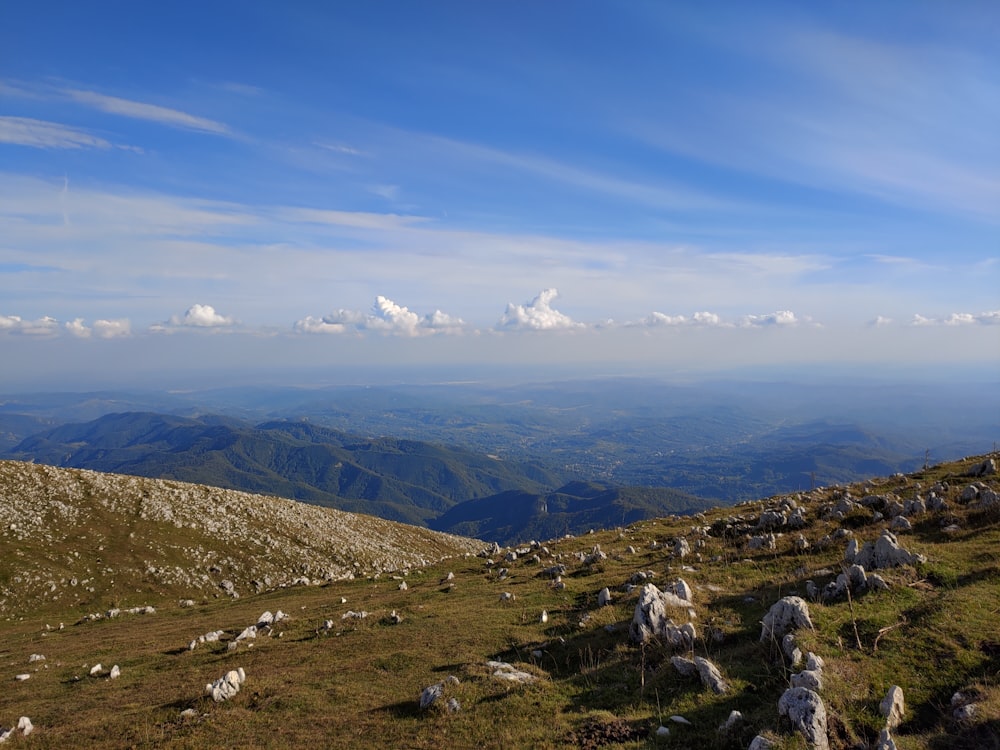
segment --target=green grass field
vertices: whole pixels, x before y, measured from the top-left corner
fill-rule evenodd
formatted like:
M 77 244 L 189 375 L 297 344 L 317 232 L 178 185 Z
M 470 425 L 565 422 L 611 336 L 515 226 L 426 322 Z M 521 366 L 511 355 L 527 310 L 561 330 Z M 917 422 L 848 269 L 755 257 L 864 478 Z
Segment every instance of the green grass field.
M 757 733 L 767 733 L 780 748 L 807 746 L 776 711 L 790 675 L 770 643 L 759 643 L 761 619 L 774 601 L 790 593 L 804 596 L 807 578 L 822 586 L 841 572 L 846 538 L 819 550 L 817 543 L 842 525 L 819 517 L 839 491 L 829 488 L 794 496 L 806 509 L 809 551 L 795 552 L 796 531 L 780 535 L 774 550 L 748 550 L 742 537 L 705 536 L 700 530 L 730 516 L 753 520 L 777 499 L 709 512 L 698 518 L 668 518 L 551 542 L 513 562 L 461 555 L 424 567 L 232 598 L 198 592 L 194 606 L 180 607 L 183 588 L 154 585 L 125 570 L 90 599 L 23 601 L 0 621 L 0 726 L 10 728 L 25 714 L 36 727 L 30 737 L 11 736 L 10 747 L 175 748 L 399 747 L 404 748 L 550 748 L 573 747 L 745 748 Z M 884 723 L 877 706 L 893 683 L 905 690 L 907 715 L 894 736 L 900 748 L 1000 748 L 1000 508 L 983 510 L 957 499 L 972 480 L 1000 488 L 996 475 L 977 481 L 959 476 L 978 460 L 971 459 L 849 489 L 854 497 L 891 493 L 905 501 L 944 481 L 947 508 L 912 517 L 914 530 L 899 535 L 901 546 L 926 556 L 927 563 L 882 571 L 890 590 L 809 605 L 815 630 L 798 632 L 799 647 L 822 656 L 831 748 L 872 747 Z M 658 586 L 682 576 L 694 589 L 696 641 L 692 652 L 716 662 L 731 689 L 718 696 L 672 668 L 670 656 L 678 652 L 659 644 L 632 645 L 627 634 L 639 592 L 622 587 L 637 571 L 651 571 Z M 228 649 L 229 641 L 266 610 L 291 616 L 271 633 Z M 240 666 L 247 680 L 235 698 L 219 704 L 204 696 L 204 686 Z M 13 543 L 7 536 L 0 554 L 0 583 L 9 586 L 18 553 L 59 557 L 61 553 Z M 128 543 L 128 533 L 105 529 L 103 559 L 108 566 L 129 566 L 131 558 L 115 547 Z M 426 711 L 417 705 L 422 689 L 451 677 L 443 697 L 456 699 L 461 709 L 449 712 L 441 700 Z M 487 660 L 504 660 L 538 678 L 529 685 L 507 683 L 493 676 Z M 859 541 L 874 540 L 888 524 L 857 513 L 846 519 Z M 154 605 L 156 613 L 81 622 L 86 613 L 139 604 Z M 966 722 L 955 721 L 949 701 L 957 690 L 975 699 L 975 714 Z M 558 562 L 567 566 L 562 589 L 554 588 L 542 569 Z M 608 558 L 588 567 L 575 557 L 598 543 Z M 183 545 L 186 529 L 165 525 L 163 544 Z M 686 536 L 692 553 L 682 561 L 672 554 L 671 539 Z M 223 640 L 188 650 L 189 641 L 220 628 Z M 734 709 L 742 712 L 746 721 L 728 733 L 718 729 Z M 598 609 L 597 594 L 607 585 L 613 604 Z M 341 619 L 348 610 L 368 612 L 364 619 Z M 670 728 L 669 738 L 655 736 L 661 722 Z M 121 678 L 102 676 L 117 663 Z M 88 674 L 98 662 L 105 668 L 99 677 Z M 397 625 L 388 620 L 393 609 L 403 617 Z M 672 715 L 684 716 L 690 726 L 670 721 Z

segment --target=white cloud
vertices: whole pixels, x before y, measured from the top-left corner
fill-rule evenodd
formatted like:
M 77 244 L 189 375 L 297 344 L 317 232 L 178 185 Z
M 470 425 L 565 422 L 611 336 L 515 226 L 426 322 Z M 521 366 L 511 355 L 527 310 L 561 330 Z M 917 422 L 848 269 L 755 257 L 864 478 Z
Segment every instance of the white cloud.
M 509 303 L 498 324 L 498 328 L 516 330 L 538 330 L 575 329 L 584 327 L 584 324 L 575 322 L 568 316 L 552 308 L 551 303 L 558 295 L 558 291 L 553 288 L 542 290 L 531 302 L 521 305 Z
M 231 326 L 237 322 L 233 317 L 220 315 L 211 305 L 194 304 L 181 316 L 174 315 L 170 318 L 169 325 L 176 327 L 211 328 Z
M 99 319 L 93 323 L 93 332 L 99 338 L 108 339 L 129 336 L 131 333 L 131 325 L 129 319 L 117 319 L 113 320 Z
M 77 318 L 64 324 L 65 329 L 72 335 L 78 338 L 89 338 L 91 335 L 91 329 L 84 324 L 84 318 Z
M 946 325 L 993 324 L 1000 324 L 1000 310 L 995 311 L 989 311 L 976 314 L 968 313 L 952 313 L 942 321 Z
M 34 336 L 50 336 L 58 333 L 59 323 L 55 318 L 45 316 L 36 320 L 26 320 L 16 316 L 0 316 L 0 333 L 6 332 Z
M 639 322 L 625 325 L 635 325 L 653 327 L 698 326 L 718 326 L 725 325 L 718 314 L 705 311 L 694 312 L 690 317 L 683 315 L 669 315 L 655 311 Z
M 785 310 L 783 311 L 777 311 L 773 313 L 757 315 L 751 314 L 744 316 L 741 320 L 739 325 L 743 327 L 784 326 L 796 325 L 799 321 L 792 311 Z
M 687 324 L 690 321 L 683 315 L 671 316 L 655 311 L 642 321 L 642 324 L 652 327 L 667 326 L 675 326 Z
M 879 327 L 884 327 L 893 323 L 893 319 L 892 318 L 880 315 L 877 315 L 874 319 L 869 322 L 869 326 L 878 328 Z
M 0 143 L 7 143 L 45 149 L 76 149 L 91 148 L 108 149 L 112 145 L 107 141 L 78 129 L 56 123 L 28 118 L 0 116 Z
M 185 112 L 156 105 L 100 94 L 96 92 L 70 89 L 63 92 L 75 101 L 108 113 L 138 119 L 156 122 L 173 127 L 222 135 L 230 134 L 230 128 L 223 123 L 189 114 Z
M 380 294 L 375 300 L 371 313 L 367 314 L 357 311 L 341 309 L 320 318 L 309 316 L 296 322 L 293 329 L 302 333 L 338 334 L 351 330 L 358 331 L 376 331 L 386 334 L 413 337 L 436 334 L 454 334 L 467 332 L 467 326 L 463 320 L 438 310 L 428 315 L 422 316 Z
M 925 317 L 919 314 L 914 314 L 911 321 L 911 325 L 916 326 L 926 326 L 933 325 L 937 322 L 934 319 Z
M 284 208 L 276 210 L 277 219 L 295 223 L 299 222 L 361 229 L 382 230 L 391 230 L 402 229 L 428 221 L 426 217 L 406 215 L 374 213 L 302 208 Z
M 91 328 L 86 326 L 83 318 L 75 318 L 74 320 L 65 323 L 64 327 L 68 333 L 78 338 L 89 338 L 93 335 L 99 338 L 106 339 L 124 337 L 131 334 L 131 325 L 128 319 L 107 320 L 103 319 L 96 320 Z
M 330 322 L 325 318 L 317 318 L 312 316 L 309 316 L 296 322 L 293 327 L 295 331 L 302 333 L 313 334 L 337 334 L 344 333 L 349 327 L 343 323 L 337 322 Z

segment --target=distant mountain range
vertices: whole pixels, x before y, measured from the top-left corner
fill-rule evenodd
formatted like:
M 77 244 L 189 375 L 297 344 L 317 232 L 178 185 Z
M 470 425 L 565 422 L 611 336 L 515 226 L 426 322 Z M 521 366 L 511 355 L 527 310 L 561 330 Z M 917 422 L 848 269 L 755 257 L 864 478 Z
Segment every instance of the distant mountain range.
M 455 447 L 391 438 L 364 438 L 298 421 L 273 421 L 252 425 L 229 417 L 211 416 L 189 418 L 145 412 L 110 414 L 86 423 L 61 425 L 26 438 L 5 457 L 51 465 L 174 480 L 286 497 L 320 505 L 507 543 L 532 536 L 547 537 L 677 512 L 692 512 L 709 506 L 710 502 L 670 489 L 628 489 L 569 481 L 568 473 L 531 461 L 507 461 Z

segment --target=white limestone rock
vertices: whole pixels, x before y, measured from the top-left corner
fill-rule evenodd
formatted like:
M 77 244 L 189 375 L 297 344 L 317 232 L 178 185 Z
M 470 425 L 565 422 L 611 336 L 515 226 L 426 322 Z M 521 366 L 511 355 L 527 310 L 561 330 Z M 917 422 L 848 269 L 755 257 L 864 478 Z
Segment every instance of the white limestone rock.
M 205 691 L 206 695 L 210 696 L 216 702 L 223 702 L 232 698 L 238 693 L 246 680 L 246 676 L 242 667 L 234 670 L 231 670 L 211 684 L 206 684 Z
M 806 670 L 791 675 L 790 680 L 791 687 L 799 687 L 806 688 L 815 692 L 820 692 L 823 687 L 823 679 L 821 670 Z
M 926 558 L 922 555 L 909 552 L 899 546 L 897 538 L 891 531 L 885 530 L 875 543 L 868 542 L 858 551 L 852 560 L 847 560 L 862 566 L 867 570 L 873 570 L 910 565 L 926 562 Z M 849 545 L 845 560 L 851 550 Z
M 419 707 L 424 710 L 431 708 L 437 700 L 442 697 L 445 683 L 441 682 L 425 687 L 421 693 L 419 700 Z
M 697 664 L 693 660 L 680 656 L 671 656 L 671 663 L 680 675 L 687 677 L 692 676 L 698 672 Z
M 700 679 L 704 685 L 716 694 L 725 694 L 728 690 L 728 685 L 722 677 L 721 673 L 717 666 L 707 659 L 699 656 L 695 656 L 694 660 Z
M 810 618 L 807 602 L 796 596 L 786 596 L 773 605 L 763 619 L 760 641 L 765 642 L 774 639 L 781 639 L 789 631 L 793 629 L 806 628 L 812 629 L 813 625 Z
M 718 731 L 721 733 L 729 733 L 741 726 L 744 721 L 744 715 L 738 710 L 732 710 L 727 719 L 721 726 L 720 724 Z
M 696 637 L 696 631 L 690 622 L 679 628 L 667 614 L 667 607 L 683 607 L 687 609 L 690 603 L 671 592 L 662 592 L 654 584 L 646 584 L 642 589 L 629 630 L 630 640 L 635 643 L 646 643 L 653 639 L 658 639 L 669 646 L 691 648 Z
M 898 750 L 897 746 L 891 734 L 890 729 L 887 727 L 881 730 L 878 740 L 873 750 Z
M 902 722 L 905 711 L 905 703 L 903 691 L 901 687 L 897 685 L 892 685 L 880 705 L 880 712 L 886 719 L 886 727 L 889 729 L 896 729 Z
M 488 661 L 487 665 L 492 671 L 493 677 L 504 681 L 521 684 L 529 684 L 535 682 L 538 678 L 530 673 L 517 669 L 509 663 L 497 661 Z
M 747 750 L 772 750 L 774 744 L 768 739 L 761 735 L 756 735 L 751 742 Z
M 598 596 L 598 607 L 604 607 L 610 605 L 612 601 L 610 591 L 608 587 L 604 587 L 599 593 Z
M 792 687 L 785 691 L 779 700 L 778 707 L 779 715 L 788 717 L 792 724 L 805 738 L 814 750 L 829 750 L 829 742 L 827 734 L 827 715 L 824 703 L 816 692 L 802 687 Z

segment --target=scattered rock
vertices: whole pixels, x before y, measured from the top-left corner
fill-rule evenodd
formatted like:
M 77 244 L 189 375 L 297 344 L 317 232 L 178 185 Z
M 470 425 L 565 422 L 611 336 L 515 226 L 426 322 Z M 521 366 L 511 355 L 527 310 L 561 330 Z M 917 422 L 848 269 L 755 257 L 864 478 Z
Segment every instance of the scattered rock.
M 419 700 L 419 707 L 424 710 L 429 709 L 443 695 L 444 683 L 442 682 L 425 687 L 421 693 Z
M 693 660 L 680 656 L 673 656 L 671 659 L 671 663 L 682 676 L 692 676 L 698 672 L 697 666 Z
M 699 656 L 695 656 L 694 661 L 700 678 L 703 684 L 712 691 L 717 694 L 725 694 L 728 690 L 728 685 L 724 680 L 717 666 L 707 659 Z
M 762 621 L 761 642 L 780 639 L 791 629 L 806 628 L 813 629 L 807 603 L 798 596 L 788 596 L 781 599 L 772 606 Z
M 215 702 L 222 702 L 233 698 L 240 690 L 246 680 L 246 676 L 243 667 L 230 671 L 213 683 L 206 684 L 205 689 L 205 694 L 212 697 Z
M 215 630 L 200 636 L 196 639 L 192 640 L 189 645 L 189 650 L 193 650 L 200 644 L 219 641 L 224 632 L 223 630 Z
M 895 729 L 901 724 L 905 710 L 905 705 L 904 696 L 902 688 L 897 685 L 892 685 L 880 705 L 880 712 L 886 719 L 886 725 L 887 729 Z
M 996 462 L 993 458 L 989 458 L 972 467 L 966 472 L 966 476 L 975 477 L 981 477 L 998 473 Z
M 121 672 L 119 665 L 115 664 L 111 669 L 109 675 L 108 674 L 109 679 L 114 680 L 120 678 Z
M 630 639 L 635 643 L 645 643 L 654 638 L 659 639 L 666 644 L 676 647 L 692 647 L 696 634 L 693 626 L 689 623 L 679 628 L 667 615 L 667 606 L 688 608 L 689 603 L 671 592 L 661 592 L 654 584 L 646 584 L 641 591 L 629 631 Z
M 773 744 L 769 739 L 761 735 L 756 735 L 753 739 L 748 747 L 748 750 L 772 750 Z
M 492 676 L 505 681 L 522 684 L 529 684 L 536 681 L 537 677 L 530 673 L 519 670 L 509 663 L 497 661 L 488 661 L 487 666 L 493 670 Z
M 779 715 L 788 717 L 794 726 L 806 739 L 810 746 L 816 750 L 829 750 L 829 741 L 827 735 L 827 715 L 824 703 L 817 693 L 804 687 L 792 687 L 785 691 L 779 700 L 778 707 Z
M 610 592 L 609 588 L 605 587 L 599 592 L 598 597 L 598 607 L 604 607 L 610 605 L 612 601 Z
M 897 750 L 897 746 L 892 736 L 888 727 L 881 730 L 878 740 L 873 750 Z
M 846 562 L 857 564 L 868 570 L 873 570 L 910 565 L 926 562 L 926 558 L 922 555 L 911 553 L 900 547 L 896 537 L 890 530 L 885 530 L 875 543 L 867 542 L 858 552 L 856 542 L 853 546 L 849 543 L 845 557 Z
M 23 736 L 28 736 L 34 729 L 32 722 L 27 716 L 20 716 L 16 729 L 12 728 L 7 730 L 0 728 L 0 743 L 6 742 L 16 731 L 20 731 Z
M 744 716 L 739 710 L 732 710 L 727 719 L 719 728 L 719 733 L 728 733 L 739 727 L 744 721 Z

